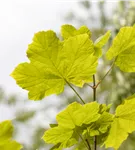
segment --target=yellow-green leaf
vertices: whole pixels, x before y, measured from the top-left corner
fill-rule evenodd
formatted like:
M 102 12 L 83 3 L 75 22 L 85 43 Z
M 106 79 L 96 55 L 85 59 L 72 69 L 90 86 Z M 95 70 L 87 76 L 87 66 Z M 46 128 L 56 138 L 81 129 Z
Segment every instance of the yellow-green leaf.
M 51 128 L 45 132 L 44 137 L 43 135 L 43 140 L 44 138 L 45 142 L 52 144 L 56 144 L 64 142 L 69 140 L 71 137 L 73 133 L 73 130 L 68 130 L 70 129 L 63 128 L 59 126 L 57 127 Z
M 102 56 L 102 48 L 101 48 L 94 46 L 94 50 L 95 50 L 94 54 L 95 56 L 100 57 Z
M 104 112 L 103 113 L 97 121 L 90 125 L 90 127 L 88 127 L 88 129 L 90 136 L 100 135 L 101 133 L 105 133 L 107 131 L 111 124 L 113 120 L 113 115 L 109 114 L 111 113 Z
M 67 39 L 74 36 L 81 34 L 85 34 L 85 33 L 89 35 L 89 38 L 91 36 L 91 32 L 90 31 L 86 26 L 82 26 L 77 30 L 74 26 L 66 24 L 67 25 L 63 25 L 61 28 L 61 34 L 64 39 Z
M 39 100 L 49 95 L 54 94 L 60 94 L 64 89 L 64 85 L 68 82 L 80 87 L 82 87 L 84 83 L 92 81 L 92 75 L 96 73 L 97 59 L 93 54 L 94 50 L 93 43 L 89 38 L 88 34 L 83 34 L 72 37 L 62 42 L 57 38 L 56 34 L 52 31 L 45 31 L 47 32 L 42 31 L 35 34 L 33 41 L 29 46 L 27 51 L 27 55 L 30 61 L 29 63 L 25 62 L 18 65 L 12 73 L 11 76 L 15 79 L 17 84 L 24 89 L 28 90 L 29 99 L 35 100 Z
M 108 41 L 111 35 L 111 32 L 109 31 L 107 32 L 103 35 L 101 36 L 95 41 L 94 45 L 95 53 L 94 51 L 95 56 L 100 57 L 101 57 L 102 53 L 102 48 Z
M 46 143 L 52 144 L 56 145 L 51 149 L 57 150 L 61 150 L 64 148 L 71 147 L 71 146 L 76 144 L 79 141 L 80 135 L 86 128 L 85 126 L 89 124 L 98 120 L 100 116 L 99 111 L 99 105 L 97 102 L 93 102 L 83 105 L 80 104 L 76 102 L 75 102 L 71 104 L 64 110 L 57 115 L 56 119 L 58 123 L 58 127 L 54 127 L 45 132 L 43 138 Z M 84 125 L 85 129 L 81 126 Z
M 134 46 L 131 47 L 126 50 L 119 55 L 118 56 L 115 63 L 117 67 L 118 66 L 122 71 L 127 72 L 135 72 L 135 60 L 134 62 L 135 54 L 135 44 L 134 42 Z M 135 41 L 135 38 L 134 39 Z
M 56 118 L 58 125 L 57 127 L 54 127 L 45 132 L 43 139 L 44 139 L 46 143 L 54 144 L 55 146 L 51 148 L 55 150 L 60 150 L 63 148 L 70 147 L 78 142 L 81 134 L 87 129 L 87 125 L 89 125 L 94 122 L 98 120 L 101 115 L 99 113 L 99 106 L 100 106 L 97 102 L 93 102 L 86 104 L 82 105 L 76 102 L 73 103 L 67 106 L 67 108 L 59 113 Z M 101 123 L 104 124 L 104 123 L 105 122 Z M 103 121 L 102 119 L 101 121 Z M 101 129 L 103 129 L 102 127 Z
M 118 106 L 116 110 L 115 117 L 110 129 L 109 134 L 105 142 L 106 148 L 111 147 L 115 148 L 117 150 L 122 143 L 128 136 L 128 134 L 134 131 L 135 131 L 135 98 L 131 98 L 129 101 L 129 99 L 124 101 L 124 103 Z
M 99 113 L 102 114 L 104 112 L 109 112 L 112 105 L 112 104 L 107 105 L 105 104 L 100 104 L 100 106 Z
M 78 126 L 81 126 L 83 124 L 89 124 L 98 120 L 100 116 L 99 112 L 98 114 L 99 110 L 99 106 L 101 106 L 96 102 L 90 102 L 92 103 L 88 103 L 84 105 L 83 106 L 83 107 L 77 111 L 76 110 L 76 114 L 80 115 L 77 117 L 79 117 L 78 120 Z
M 112 147 L 116 150 L 118 150 L 119 146 L 121 145 L 123 141 L 127 139 L 128 135 L 128 133 L 130 133 L 134 131 L 135 129 L 135 121 L 132 121 L 119 118 L 115 118 L 111 126 L 111 128 L 108 136 L 105 142 L 105 144 L 106 148 L 111 147 Z
M 99 104 L 95 102 L 90 103 L 83 105 L 83 106 L 75 102 L 71 104 L 66 108 L 66 109 L 58 114 L 56 118 L 58 122 L 59 126 L 61 126 L 67 128 L 73 129 L 77 126 L 81 126 L 83 124 L 90 124 L 92 122 L 97 121 L 100 116 L 99 112 L 98 114 L 99 108 Z
M 3 143 L 8 140 L 11 139 L 13 131 L 13 127 L 11 121 L 7 120 L 0 123 L 0 143 Z
M 114 58 L 115 57 L 117 57 L 116 61 L 115 62 L 115 63 L 122 71 L 127 72 L 135 72 L 135 60 L 134 62 L 135 54 L 135 27 L 122 27 L 117 35 L 113 41 L 113 43 L 109 50 L 108 49 L 107 55 L 106 53 L 108 59 L 110 60 Z
M 118 106 L 116 110 L 116 117 L 119 117 L 123 119 L 131 120 L 135 121 L 135 98 L 134 97 L 130 99 L 124 101 L 124 104 Z
M 18 142 L 11 140 L 12 141 L 8 140 L 7 140 L 5 144 L 0 144 L 0 150 L 21 150 L 22 146 L 22 144 L 21 146 Z
M 74 135 L 73 133 L 72 138 L 71 136 L 68 140 L 62 141 L 59 143 L 53 146 L 50 150 L 63 150 L 63 148 L 67 148 L 72 146 L 77 143 L 78 143 L 78 139 L 77 141 L 75 137 L 74 136 Z M 44 138 L 44 140 L 45 140 L 45 139 Z M 55 140 L 55 139 L 54 138 L 54 140 Z
M 57 115 L 56 119 L 60 127 L 61 126 L 65 128 L 74 129 L 77 124 L 78 126 L 78 121 L 80 121 L 80 118 L 81 114 L 78 114 L 77 110 L 81 109 L 79 110 L 81 110 L 83 106 L 80 104 L 76 102 L 73 103 L 69 105 L 68 106 L 68 107 Z
M 19 143 L 13 140 L 12 139 L 13 128 L 12 124 L 10 120 L 7 120 L 0 123 L 0 150 L 20 150 L 22 147 Z

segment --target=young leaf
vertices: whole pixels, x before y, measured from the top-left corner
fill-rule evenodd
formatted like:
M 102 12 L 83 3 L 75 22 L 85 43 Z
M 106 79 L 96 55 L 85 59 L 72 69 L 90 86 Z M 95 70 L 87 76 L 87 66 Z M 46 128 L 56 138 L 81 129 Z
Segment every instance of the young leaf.
M 108 41 L 111 35 L 110 31 L 107 31 L 109 32 L 105 32 L 107 33 L 97 39 L 94 44 L 95 54 L 94 52 L 95 56 L 100 57 L 101 57 L 102 53 L 102 48 Z
M 90 125 L 90 127 L 88 127 L 88 131 L 90 135 L 91 136 L 100 135 L 101 133 L 105 133 L 107 131 L 111 124 L 113 120 L 113 115 L 109 114 L 111 113 L 104 112 L 103 113 L 97 121 Z
M 78 120 L 78 126 L 81 126 L 83 124 L 89 124 L 98 120 L 100 116 L 99 111 L 99 107 L 100 105 L 96 102 L 90 102 L 92 103 L 88 103 L 84 105 L 82 105 L 84 106 L 75 113 L 78 114 L 80 116 L 80 120 Z
M 0 150 L 19 150 L 23 147 L 17 142 L 12 140 L 13 141 L 7 140 L 5 144 L 1 144 L 0 142 Z
M 61 144 L 61 148 L 67 148 L 72 146 L 78 143 L 79 139 L 79 137 L 78 133 L 77 133 L 74 131 L 70 139 L 69 140 L 62 143 Z
M 77 30 L 74 26 L 66 24 L 67 25 L 63 25 L 61 28 L 61 34 L 64 39 L 67 39 L 74 36 L 82 34 L 86 34 L 84 33 L 88 34 L 89 38 L 91 36 L 91 32 L 90 31 L 86 26 L 82 26 Z
M 97 102 L 93 102 L 83 105 L 80 104 L 76 102 L 70 104 L 67 108 L 58 114 L 56 118 L 58 123 L 58 127 L 54 127 L 45 132 L 43 139 L 44 139 L 46 143 L 54 144 L 55 146 L 51 149 L 57 150 L 61 150 L 62 148 L 71 147 L 71 146 L 76 144 L 79 140 L 80 136 L 90 123 L 97 121 L 101 115 L 97 112 L 99 112 L 99 105 Z M 82 141 L 82 138 L 81 139 Z
M 71 137 L 73 133 L 73 130 L 68 129 L 60 127 L 60 126 L 56 127 L 51 128 L 45 132 L 45 133 L 43 137 L 43 138 L 45 141 L 46 142 L 51 144 L 55 144 L 62 143 L 69 140 Z
M 5 121 L 0 123 L 0 150 L 19 150 L 23 147 L 17 142 L 12 140 L 11 137 L 12 139 L 13 127 L 11 121 L 7 120 Z
M 103 147 L 105 141 L 109 133 L 109 128 L 106 132 L 95 137 L 97 137 L 97 145 L 100 145 L 100 147 Z
M 58 122 L 58 123 L 60 126 L 68 128 L 73 129 L 77 126 L 82 126 L 82 124 L 90 124 L 92 122 L 97 121 L 100 116 L 100 114 L 98 114 L 99 108 L 99 104 L 95 102 L 90 103 L 83 105 L 83 106 L 75 102 L 71 104 L 70 104 L 66 109 L 58 114 L 56 118 Z
M 83 141 L 79 142 L 78 143 L 78 144 L 75 149 L 76 150 L 88 150 L 86 146 L 85 148 L 85 145 Z
M 131 98 L 130 100 L 126 100 L 125 99 L 124 104 L 118 106 L 116 110 L 115 117 L 110 129 L 109 134 L 105 142 L 105 144 L 106 148 L 111 147 L 116 148 L 114 149 L 118 149 L 121 144 L 128 136 L 128 134 L 134 131 L 135 131 L 135 98 Z
M 135 54 L 135 27 L 124 27 L 122 28 L 121 28 L 119 32 L 115 38 L 112 45 L 108 51 L 106 55 L 109 60 L 114 59 L 112 58 L 117 57 L 116 62 L 115 60 L 115 64 L 123 71 L 128 72 L 135 72 L 135 60 L 134 62 Z
M 46 143 L 54 144 L 56 145 L 51 148 L 53 150 L 62 150 L 64 148 L 70 147 L 75 144 L 77 143 L 76 136 L 74 133 L 74 131 L 69 129 L 58 126 L 59 127 L 54 127 L 45 132 L 44 136 L 43 137 L 43 138 Z
M 96 57 L 92 55 L 94 51 L 92 42 L 87 34 L 78 35 L 74 37 L 72 37 L 62 42 L 60 42 L 56 35 L 53 31 L 49 31 L 45 32 L 43 31 L 35 34 L 33 41 L 29 46 L 27 51 L 27 55 L 30 60 L 30 63 L 22 63 L 17 66 L 11 75 L 16 81 L 18 85 L 25 89 L 29 91 L 28 96 L 29 94 L 29 99 L 35 100 L 39 100 L 45 97 L 46 96 L 53 94 L 59 94 L 63 91 L 65 83 L 67 82 L 71 83 L 77 86 L 82 87 L 85 82 L 90 82 L 92 79 L 92 75 L 95 74 L 96 70 L 97 63 L 97 59 Z
M 59 126 L 61 126 L 65 128 L 74 129 L 77 124 L 78 126 L 78 121 L 80 121 L 81 114 L 78 114 L 77 110 L 80 109 L 80 110 L 82 109 L 82 105 L 76 102 L 73 103 L 69 105 L 68 106 L 66 109 L 59 113 L 56 117 L 57 123 L 58 121 Z
M 100 115 L 101 114 L 104 112 L 109 112 L 112 104 L 107 105 L 105 104 L 100 104 L 99 111 Z

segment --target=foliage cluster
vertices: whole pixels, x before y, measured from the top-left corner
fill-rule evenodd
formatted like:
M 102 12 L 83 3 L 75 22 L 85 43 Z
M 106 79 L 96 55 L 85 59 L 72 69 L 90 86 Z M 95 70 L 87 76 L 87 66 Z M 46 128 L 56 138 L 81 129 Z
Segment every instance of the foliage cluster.
M 96 150 L 97 145 L 105 146 L 105 148 L 112 147 L 117 150 L 123 141 L 127 138 L 128 134 L 135 130 L 135 95 L 132 96 L 123 101 L 123 103 L 116 108 L 115 115 L 109 112 L 111 105 L 100 104 L 96 102 L 96 89 L 101 83 L 115 65 L 125 72 L 135 72 L 135 26 L 127 27 L 122 27 L 117 35 L 114 39 L 112 45 L 109 49 L 106 54 L 107 59 L 110 60 L 114 59 L 111 67 L 101 80 L 95 80 L 95 76 L 99 58 L 102 56 L 102 48 L 108 41 L 111 35 L 110 30 L 104 35 L 100 37 L 94 42 L 91 39 L 91 31 L 85 26 L 80 27 L 78 30 L 71 25 L 63 25 L 61 29 L 61 33 L 63 40 L 60 40 L 53 31 L 42 31 L 35 34 L 32 43 L 28 46 L 27 55 L 30 61 L 29 63 L 27 62 L 19 64 L 12 73 L 11 75 L 16 81 L 19 86 L 29 91 L 29 99 L 36 100 L 40 100 L 46 96 L 53 94 L 59 94 L 63 92 L 65 85 L 68 85 L 77 95 L 83 104 L 75 102 L 71 104 L 56 116 L 57 124 L 51 124 L 51 128 L 47 131 L 45 133 L 43 137 L 46 143 L 53 144 L 52 150 L 59 150 L 76 145 L 73 147 L 77 150 L 81 149 L 82 146 L 89 150 L 93 149 Z M 81 98 L 72 85 L 83 88 L 84 84 L 90 86 L 93 90 L 93 99 L 95 102 L 92 102 L 85 104 L 85 100 Z M 92 81 L 94 85 L 89 85 Z

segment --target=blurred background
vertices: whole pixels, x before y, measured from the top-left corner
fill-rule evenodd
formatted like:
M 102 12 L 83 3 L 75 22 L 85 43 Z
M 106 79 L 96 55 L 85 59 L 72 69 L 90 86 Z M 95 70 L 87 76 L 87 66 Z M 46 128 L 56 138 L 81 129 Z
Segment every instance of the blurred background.
M 12 119 L 15 128 L 14 139 L 22 143 L 24 147 L 23 150 L 49 150 L 49 146 L 45 144 L 41 138 L 43 135 L 44 131 L 48 129 L 50 123 L 55 123 L 55 118 L 56 114 L 66 107 L 70 103 L 76 100 L 78 100 L 70 88 L 66 86 L 64 93 L 57 96 L 55 95 L 47 97 L 41 101 L 30 101 L 27 97 L 27 91 L 21 89 L 9 75 L 18 64 L 28 60 L 26 56 L 26 52 L 28 44 L 31 43 L 32 38 L 35 33 L 41 30 L 46 30 L 53 29 L 59 36 L 60 26 L 63 24 L 71 24 L 78 28 L 82 25 L 85 25 L 89 27 L 92 33 L 92 37 L 93 41 L 108 30 L 112 30 L 112 38 L 114 38 L 121 26 L 132 26 L 135 22 L 135 1 L 100 1 L 80 0 L 76 1 L 72 0 L 5 0 L 0 2 L 0 47 L 1 45 L 0 63 L 0 121 L 8 119 Z M 98 88 L 97 95 L 98 102 L 107 104 L 112 103 L 112 113 L 118 105 L 127 97 L 135 93 L 135 73 L 123 73 L 115 66 L 110 74 Z M 105 54 L 111 44 L 112 40 L 111 38 L 109 42 L 104 48 L 102 59 L 100 57 L 98 70 L 96 77 L 98 81 L 103 76 L 109 68 L 112 62 L 106 60 Z M 119 150 L 135 150 L 135 133 L 131 133 L 128 138 L 121 146 Z M 87 102 L 92 101 L 92 92 L 89 86 L 84 86 L 83 89 L 76 88 L 80 93 L 80 94 Z

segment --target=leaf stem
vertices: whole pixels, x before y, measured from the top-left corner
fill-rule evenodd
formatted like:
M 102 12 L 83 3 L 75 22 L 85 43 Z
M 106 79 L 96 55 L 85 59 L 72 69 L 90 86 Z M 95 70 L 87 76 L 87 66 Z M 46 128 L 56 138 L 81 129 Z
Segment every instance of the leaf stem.
M 97 86 L 96 88 L 96 82 L 95 75 L 93 75 L 93 101 L 96 101 L 96 90 Z M 95 135 L 94 140 L 94 150 L 97 150 L 97 139 Z
M 112 69 L 114 65 L 117 58 L 118 57 L 116 57 L 113 62 L 110 68 L 103 77 L 96 85 L 96 82 L 95 75 L 93 75 L 93 86 L 88 85 L 93 89 L 93 101 L 96 101 L 96 90 L 99 85 L 105 78 L 110 72 Z M 97 150 L 97 138 L 95 135 L 94 140 L 94 150 Z
M 97 150 L 97 137 L 95 135 L 94 140 L 94 150 Z
M 87 148 L 88 150 L 92 150 L 88 148 L 90 147 L 89 146 L 86 140 L 86 143 L 85 141 L 81 135 L 77 132 L 80 137 L 82 140 L 84 144 Z
M 76 132 L 80 137 L 87 148 L 88 150 L 92 150 L 91 149 L 88 139 L 84 140 L 82 136 L 76 131 Z M 65 81 L 69 86 L 76 94 L 82 102 L 84 105 L 85 103 L 83 99 L 82 99 L 78 93 L 66 79 L 65 80 Z M 86 142 L 85 143 L 85 141 L 86 141 Z
M 85 84 L 87 85 L 93 89 L 93 86 L 87 83 Z
M 86 139 L 86 140 L 89 150 L 91 150 L 91 149 L 88 139 Z
M 95 88 L 97 88 L 101 82 L 105 79 L 105 77 L 109 74 L 113 67 L 117 58 L 118 57 L 116 57 L 113 62 L 110 68 L 102 78 L 95 86 Z
M 66 82 L 69 86 L 76 94 L 82 102 L 84 105 L 85 103 L 83 99 L 82 99 L 78 93 L 67 80 L 65 80 Z
M 95 75 L 93 75 L 93 101 L 96 101 L 96 87 L 97 89 L 96 84 Z
M 78 133 L 76 129 L 75 130 L 75 131 L 81 139 L 84 144 L 87 148 L 88 150 L 92 150 L 88 148 L 90 147 L 89 146 L 86 140 L 84 140 L 82 136 L 80 136 L 82 135 Z

